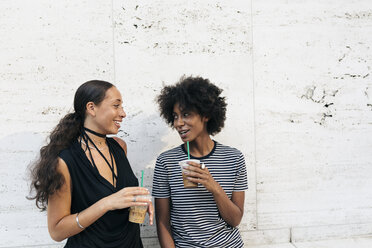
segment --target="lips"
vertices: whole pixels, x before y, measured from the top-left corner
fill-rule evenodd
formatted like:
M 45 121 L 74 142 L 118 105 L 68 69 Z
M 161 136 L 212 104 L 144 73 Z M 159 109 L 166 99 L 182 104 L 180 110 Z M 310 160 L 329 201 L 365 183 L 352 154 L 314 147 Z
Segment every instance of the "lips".
M 114 121 L 114 122 L 118 129 L 119 127 L 120 129 L 120 122 L 122 121 Z
M 181 130 L 179 131 L 178 131 L 180 136 L 181 136 L 182 139 L 186 138 L 187 134 L 188 134 L 189 130 Z

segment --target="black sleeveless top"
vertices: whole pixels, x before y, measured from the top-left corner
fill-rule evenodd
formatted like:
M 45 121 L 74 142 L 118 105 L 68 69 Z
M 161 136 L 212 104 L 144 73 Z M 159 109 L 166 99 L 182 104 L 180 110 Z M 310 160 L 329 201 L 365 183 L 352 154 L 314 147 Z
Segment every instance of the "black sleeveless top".
M 112 138 L 107 138 L 107 142 L 111 149 L 117 166 L 117 176 L 116 188 L 99 174 L 98 170 L 92 165 L 78 141 L 74 141 L 72 145 L 67 149 L 60 152 L 59 157 L 64 160 L 68 167 L 71 179 L 71 214 L 80 212 L 89 207 L 101 199 L 114 193 L 125 187 L 138 186 L 138 180 L 134 174 L 127 159 L 124 151 L 120 145 Z M 78 234 L 68 238 L 65 248 L 142 248 L 143 246 L 141 241 L 139 224 L 129 222 L 129 208 L 124 209 L 109 211 L 87 228 Z

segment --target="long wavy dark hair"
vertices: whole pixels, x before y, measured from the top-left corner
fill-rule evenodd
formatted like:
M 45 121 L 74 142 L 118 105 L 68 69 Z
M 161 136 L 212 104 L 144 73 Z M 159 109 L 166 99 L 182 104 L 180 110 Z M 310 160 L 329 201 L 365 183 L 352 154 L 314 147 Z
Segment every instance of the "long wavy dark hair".
M 40 149 L 40 155 L 38 159 L 30 165 L 31 179 L 30 194 L 27 198 L 31 200 L 36 200 L 36 206 L 43 211 L 47 210 L 48 199 L 51 195 L 60 189 L 64 182 L 64 178 L 57 170 L 58 160 L 58 156 L 61 151 L 69 147 L 80 135 L 82 127 L 83 127 L 86 114 L 86 104 L 89 102 L 93 102 L 97 105 L 101 103 L 105 97 L 106 91 L 115 85 L 108 82 L 97 80 L 92 80 L 81 85 L 76 91 L 74 99 L 74 112 L 70 113 L 63 117 L 51 133 L 47 141 L 47 144 Z

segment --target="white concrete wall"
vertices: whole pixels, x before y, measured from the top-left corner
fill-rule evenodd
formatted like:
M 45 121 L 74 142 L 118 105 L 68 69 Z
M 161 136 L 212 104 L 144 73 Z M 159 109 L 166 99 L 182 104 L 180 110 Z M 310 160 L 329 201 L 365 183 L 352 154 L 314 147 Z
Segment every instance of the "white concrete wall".
M 163 151 L 180 144 L 180 139 L 159 117 L 154 99 L 163 85 L 176 82 L 182 74 L 204 76 L 223 88 L 229 104 L 226 128 L 214 138 L 221 142 L 238 148 L 245 154 L 249 179 L 244 218 L 240 228 L 246 244 L 270 243 L 356 236 L 372 234 L 372 198 L 370 194 L 372 169 L 372 71 L 372 2 L 368 0 L 353 1 L 339 0 L 246 0 L 214 1 L 210 0 L 94 1 L 1 0 L 0 6 L 0 190 L 0 247 L 34 246 L 39 247 L 63 247 L 51 240 L 48 234 L 45 213 L 40 213 L 31 201 L 24 199 L 28 193 L 27 166 L 37 155 L 38 150 L 60 118 L 72 109 L 73 94 L 80 84 L 91 79 L 103 79 L 114 83 L 121 90 L 127 115 L 119 136 L 127 141 L 130 161 L 136 173 L 146 167 L 146 185 L 151 186 L 152 170 L 156 156 Z M 142 231 L 146 247 L 157 247 L 155 228 L 144 224 Z

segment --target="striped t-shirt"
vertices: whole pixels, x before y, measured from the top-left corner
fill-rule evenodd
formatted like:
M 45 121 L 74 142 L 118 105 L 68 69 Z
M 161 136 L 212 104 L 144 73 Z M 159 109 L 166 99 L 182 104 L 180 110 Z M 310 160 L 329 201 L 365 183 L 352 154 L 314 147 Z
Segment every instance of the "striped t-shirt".
M 154 174 L 152 195 L 156 198 L 171 198 L 170 217 L 173 238 L 177 247 L 184 248 L 196 247 L 200 248 L 219 247 L 243 247 L 243 243 L 238 229 L 230 226 L 224 221 L 220 215 L 216 204 L 212 195 L 203 185 L 199 184 L 197 188 L 184 188 L 181 169 L 178 162 L 187 159 L 187 153 L 182 145 L 162 153 L 157 159 Z M 247 175 L 244 157 L 239 150 L 215 142 L 213 150 L 207 156 L 199 158 L 191 157 L 199 160 L 206 165 L 212 176 L 222 187 L 230 199 L 233 191 L 243 191 L 247 189 Z

